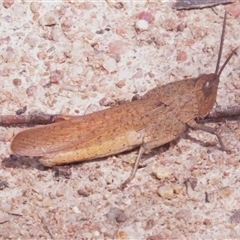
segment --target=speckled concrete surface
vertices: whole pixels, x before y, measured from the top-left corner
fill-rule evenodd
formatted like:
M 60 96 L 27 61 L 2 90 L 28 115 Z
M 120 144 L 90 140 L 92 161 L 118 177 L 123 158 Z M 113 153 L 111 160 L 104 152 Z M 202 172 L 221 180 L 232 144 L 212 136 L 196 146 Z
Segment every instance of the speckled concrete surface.
M 17 109 L 27 106 L 27 114 L 37 110 L 52 114 L 58 113 L 65 114 L 81 115 L 102 109 L 113 103 L 124 100 L 129 100 L 136 94 L 142 95 L 154 87 L 189 77 L 197 77 L 200 73 L 214 73 L 222 27 L 224 11 L 228 11 L 227 27 L 222 59 L 222 63 L 232 49 L 240 45 L 239 36 L 240 29 L 239 4 L 187 11 L 178 11 L 171 8 L 171 3 L 166 2 L 132 1 L 123 2 L 107 1 L 78 2 L 70 1 L 34 2 L 2 1 L 0 8 L 1 23 L 0 40 L 0 90 L 1 114 L 14 114 Z M 104 159 L 52 169 L 44 168 L 37 160 L 24 157 L 10 157 L 10 141 L 19 128 L 1 128 L 0 154 L 2 162 L 0 170 L 0 235 L 2 239 L 159 239 L 240 239 L 239 194 L 240 170 L 240 130 L 238 122 L 226 122 L 211 125 L 219 130 L 226 146 L 232 150 L 231 154 L 220 151 L 216 137 L 202 131 L 191 131 L 172 143 L 154 150 L 143 157 L 145 167 L 139 169 L 135 178 L 127 188 L 122 191 L 118 187 L 131 174 L 132 164 L 137 155 L 137 150 Z M 223 71 L 218 91 L 217 104 L 223 106 L 239 105 L 240 98 L 239 85 L 240 69 L 238 52 Z M 154 18 L 145 22 L 139 22 L 139 14 L 144 11 Z

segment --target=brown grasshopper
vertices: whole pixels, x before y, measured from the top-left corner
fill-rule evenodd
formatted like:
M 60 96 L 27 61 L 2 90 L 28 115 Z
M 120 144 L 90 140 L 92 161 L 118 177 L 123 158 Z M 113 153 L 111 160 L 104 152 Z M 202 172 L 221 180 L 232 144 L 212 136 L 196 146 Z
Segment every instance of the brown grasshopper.
M 130 176 L 125 183 L 129 183 L 136 173 L 142 154 L 148 152 L 152 149 L 169 142 L 179 137 L 188 127 L 205 131 L 216 135 L 219 141 L 222 150 L 227 150 L 220 137 L 213 128 L 196 123 L 194 119 L 203 118 L 209 113 L 215 103 L 220 76 L 224 68 L 237 49 L 233 50 L 219 70 L 226 23 L 226 13 L 225 13 L 221 38 L 220 47 L 215 73 L 208 74 L 204 74 L 198 77 L 170 83 L 162 86 L 158 86 L 144 95 L 141 99 L 83 116 L 73 117 L 72 119 L 44 126 L 40 126 L 20 132 L 16 135 L 11 144 L 11 149 L 13 153 L 27 156 L 40 156 L 40 162 L 45 166 L 52 167 L 52 166 L 94 159 L 116 154 L 133 149 L 140 146 L 139 154 L 135 162 L 133 170 Z

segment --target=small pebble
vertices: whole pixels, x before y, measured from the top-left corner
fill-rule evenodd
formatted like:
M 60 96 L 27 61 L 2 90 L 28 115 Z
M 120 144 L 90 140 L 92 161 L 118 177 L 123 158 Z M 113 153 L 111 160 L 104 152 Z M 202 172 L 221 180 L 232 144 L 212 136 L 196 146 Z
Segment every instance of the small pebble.
M 11 40 L 11 37 L 9 36 L 1 38 L 0 39 L 0 43 L 3 44 L 9 44 Z
M 125 6 L 124 5 L 122 2 L 119 2 L 115 3 L 114 7 L 117 9 L 121 9 Z
M 121 28 L 118 28 L 117 27 L 116 32 L 119 36 L 125 36 L 126 31 L 125 33 L 125 29 Z
M 101 106 L 108 106 L 110 102 L 110 100 L 108 98 L 104 97 L 103 98 L 99 100 L 100 107 Z
M 54 41 L 56 41 L 56 42 L 61 40 L 61 38 L 63 35 L 59 26 L 57 25 L 56 25 L 52 27 L 51 35 L 51 39 Z
M 21 60 L 22 62 L 31 63 L 34 61 L 32 56 L 31 56 L 27 54 L 23 56 L 22 55 Z M 34 71 L 33 70 L 33 72 L 34 72 Z
M 50 199 L 56 199 L 57 195 L 56 197 L 56 193 L 51 191 L 50 193 L 49 191 L 49 195 Z
M 58 181 L 60 178 L 65 179 L 70 179 L 72 174 L 71 168 L 67 165 L 63 166 L 65 165 L 61 166 L 55 166 L 51 169 L 53 170 L 53 173 L 54 179 L 55 177 Z
M 124 80 L 120 80 L 120 81 L 116 83 L 116 86 L 119 88 L 121 88 L 125 86 L 125 81 Z
M 7 8 L 11 7 L 14 2 L 14 0 L 3 0 L 3 1 L 2 5 L 3 3 L 3 7 Z
M 175 194 L 178 194 L 182 191 L 183 187 L 182 185 L 175 183 L 173 183 L 172 186 L 173 189 Z
M 65 195 L 66 190 L 62 188 L 59 188 L 56 192 L 56 196 L 59 197 L 61 197 Z
M 8 188 L 8 183 L 5 181 L 0 180 L 0 190 L 2 190 L 6 188 L 7 186 Z
M 144 20 L 148 22 L 149 23 L 151 23 L 154 19 L 154 18 L 151 13 L 144 11 L 140 13 L 138 17 L 140 20 Z
M 184 67 L 184 69 L 182 75 L 187 78 L 188 78 L 192 77 L 195 73 L 193 68 L 191 67 L 193 66 L 188 66 Z
M 149 25 L 147 21 L 143 19 L 141 19 L 137 21 L 135 25 L 136 30 L 143 31 L 147 30 L 148 29 L 148 25 Z
M 155 74 L 151 72 L 148 72 L 148 76 L 151 78 L 154 78 L 155 76 Z
M 229 197 L 233 192 L 234 191 L 230 188 L 232 187 L 227 186 L 219 189 L 219 194 L 223 197 Z
M 14 129 L 12 128 L 7 128 L 9 129 L 5 128 L 0 128 L 0 141 L 4 142 L 8 142 L 9 141 L 13 138 L 14 134 Z
M 119 55 L 124 54 L 127 50 L 128 48 L 126 43 L 120 40 L 115 40 L 117 41 L 114 41 L 110 43 L 109 44 L 109 49 L 112 54 Z
M 153 228 L 157 223 L 157 221 L 155 221 L 155 220 L 151 218 L 152 219 L 150 219 L 146 221 L 146 225 L 144 229 L 145 230 L 149 230 Z
M 8 15 L 6 16 L 4 16 L 4 18 L 7 23 L 11 23 L 12 21 L 12 17 Z
M 33 14 L 33 21 L 37 21 L 39 19 L 40 15 L 38 12 L 37 12 Z
M 47 208 L 51 206 L 52 206 L 52 201 L 51 203 L 50 199 L 47 199 L 42 202 L 42 207 Z
M 126 239 L 129 239 L 127 233 L 123 231 L 118 231 L 120 232 L 116 232 L 118 233 L 116 234 L 114 239 L 118 239 L 119 240 L 124 239 L 128 240 Z
M 195 39 L 201 39 L 208 35 L 208 29 L 204 27 L 193 26 L 191 29 L 192 34 Z
M 198 182 L 196 178 L 190 177 L 191 178 L 187 178 L 185 181 L 185 184 L 189 183 L 191 188 L 194 190 L 197 185 Z
M 191 211 L 187 209 L 182 209 L 178 211 L 175 215 L 176 219 L 181 219 L 185 221 L 186 222 L 188 222 L 191 217 Z
M 143 71 L 141 69 L 137 70 L 137 72 L 132 76 L 133 80 L 135 78 L 139 78 L 143 77 Z
M 165 238 L 160 235 L 153 235 L 155 236 L 150 236 L 146 239 L 149 240 L 160 240 L 167 239 Z
M 187 194 L 189 198 L 193 200 L 197 200 L 199 197 L 197 193 L 197 192 L 194 191 L 191 186 L 189 182 L 186 183 L 187 190 Z
M 52 11 L 48 12 L 39 20 L 40 25 L 45 26 L 52 26 L 57 24 L 57 22 L 55 18 L 54 12 Z
M 235 18 L 238 18 L 240 15 L 240 4 L 236 2 L 237 3 L 231 4 L 230 5 L 226 7 L 227 12 L 232 16 Z
M 9 212 L 11 210 L 12 206 L 11 204 L 3 200 L 1 200 L 0 203 L 0 210 L 2 210 L 4 212 Z
M 154 166 L 152 171 L 154 175 L 155 175 L 157 179 L 163 179 L 171 176 L 172 172 L 169 168 L 162 166 L 154 165 L 156 166 Z
M 13 79 L 13 85 L 18 87 L 19 86 L 21 85 L 21 79 L 17 78 Z
M 95 112 L 99 111 L 100 110 L 99 105 L 94 104 L 90 104 L 90 106 L 89 104 L 84 113 L 84 115 L 85 115 Z
M 72 209 L 74 213 L 78 213 L 77 214 L 81 212 L 77 206 L 74 206 Z
M 13 5 L 12 6 L 12 7 L 14 14 L 15 17 L 24 18 L 22 17 L 26 15 L 26 9 L 25 7 L 26 5 L 19 1 L 15 1 Z
M 42 194 L 38 194 L 37 193 L 36 198 L 38 201 L 42 201 L 43 199 L 43 195 Z
M 29 46 L 34 47 L 36 47 L 40 40 L 39 37 L 33 34 L 30 34 L 25 38 L 24 43 L 30 44 L 29 45 Z
M 181 61 L 182 62 L 187 60 L 187 53 L 184 51 L 178 51 L 177 55 L 177 59 L 176 57 L 177 61 Z
M 43 192 L 44 192 L 44 184 L 42 182 L 38 182 L 34 184 L 32 188 L 33 191 L 39 194 Z
M 42 4 L 41 5 L 40 1 L 34 1 L 30 3 L 30 10 L 34 13 L 38 12 Z
M 184 23 L 180 23 L 177 27 L 177 31 L 181 32 L 188 26 Z
M 239 225 L 240 221 L 240 209 L 234 212 L 234 213 L 230 218 L 230 222 L 233 223 L 238 223 Z
M 109 58 L 105 60 L 104 59 L 103 65 L 104 69 L 105 69 L 110 73 L 116 72 L 117 68 L 117 64 L 115 60 L 113 58 Z
M 166 28 L 168 31 L 177 31 L 178 25 L 177 26 L 178 23 L 175 19 L 171 18 L 169 20 L 168 18 L 165 22 Z
M 211 224 L 211 220 L 209 219 L 204 219 L 203 224 L 207 226 L 210 226 Z
M 40 51 L 42 52 L 38 52 L 37 55 L 38 59 L 43 60 L 47 58 L 47 53 L 44 51 Z
M 77 194 L 78 192 L 79 196 L 88 197 L 90 195 L 87 191 L 80 189 L 78 191 L 77 189 Z
M 90 2 L 87 1 L 85 1 L 81 3 L 78 8 L 80 9 L 87 10 L 91 10 L 92 9 L 97 7 L 93 4 L 93 3 L 89 1 Z
M 7 62 L 12 62 L 15 58 L 15 52 L 12 47 L 8 46 L 5 50 L 3 50 L 1 55 L 4 61 Z
M 36 85 L 32 85 L 26 89 L 26 92 L 27 96 L 35 96 L 37 92 L 38 88 Z
M 16 115 L 20 115 L 26 112 L 27 110 L 27 106 L 23 106 L 25 107 L 19 109 L 15 111 L 16 113 Z
M 96 230 L 92 230 L 92 235 L 94 239 L 96 239 L 100 237 L 100 232 L 99 231 L 95 229 Z
M 164 185 L 166 186 L 162 186 L 158 188 L 158 192 L 159 196 L 160 196 L 165 199 L 173 199 L 174 197 L 174 190 L 172 186 L 170 185 Z
M 120 209 L 115 207 L 112 207 L 108 213 L 107 214 L 108 219 L 113 223 L 115 221 L 119 223 L 120 222 L 125 222 L 127 219 L 127 217 L 123 210 Z
M 11 220 L 13 217 L 12 217 L 8 214 L 6 213 L 4 213 L 0 215 L 0 224 L 2 224 Z
M 58 83 L 62 80 L 64 76 L 64 72 L 61 70 L 55 70 L 56 71 L 52 71 L 50 74 L 50 82 L 53 83 L 57 84 Z

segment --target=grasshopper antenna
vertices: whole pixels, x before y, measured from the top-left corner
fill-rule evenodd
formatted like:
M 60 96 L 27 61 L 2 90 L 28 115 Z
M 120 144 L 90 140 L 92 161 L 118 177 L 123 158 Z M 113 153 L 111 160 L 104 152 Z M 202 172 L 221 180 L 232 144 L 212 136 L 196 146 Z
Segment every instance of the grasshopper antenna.
M 227 12 L 225 11 L 223 26 L 222 31 L 220 43 L 220 46 L 218 56 L 216 68 L 215 73 L 218 77 L 220 76 L 223 70 L 231 58 L 236 52 L 239 47 L 235 48 L 227 58 L 224 63 L 222 67 L 221 67 L 219 72 L 218 73 L 221 58 L 223 46 L 225 33 L 226 25 Z
M 219 74 L 218 73 L 219 68 L 222 52 L 223 47 L 225 32 L 226 26 L 226 22 L 227 12 L 225 11 L 223 26 L 222 31 L 220 43 L 220 46 L 218 56 L 216 67 L 215 74 L 219 76 L 221 75 Z M 221 73 L 222 69 L 222 67 L 220 71 Z M 224 66 L 226 65 L 225 63 Z

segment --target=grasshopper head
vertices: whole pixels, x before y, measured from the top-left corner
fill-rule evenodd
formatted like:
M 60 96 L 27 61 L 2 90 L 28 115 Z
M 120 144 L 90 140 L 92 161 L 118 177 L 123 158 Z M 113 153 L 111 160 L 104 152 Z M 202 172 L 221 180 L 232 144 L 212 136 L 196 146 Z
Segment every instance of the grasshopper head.
M 227 12 L 225 11 L 221 38 L 220 43 L 220 47 L 219 51 L 218 56 L 215 73 L 202 75 L 197 78 L 195 84 L 195 90 L 197 99 L 198 109 L 198 117 L 202 118 L 206 116 L 211 110 L 216 100 L 218 84 L 219 84 L 219 79 L 222 72 L 225 67 L 233 55 L 237 51 L 238 47 L 234 49 L 224 62 L 223 66 L 219 69 L 220 62 L 221 58 L 224 39 L 225 30 L 226 24 Z
M 211 110 L 216 101 L 217 91 L 219 80 L 219 75 L 213 73 L 211 74 L 205 74 L 200 76 L 196 79 L 195 88 L 198 106 L 198 113 L 200 118 L 202 118 L 206 116 Z
M 217 92 L 220 76 L 223 70 L 231 58 L 236 52 L 238 48 L 237 46 L 231 53 L 227 58 L 222 66 L 218 72 L 220 57 L 221 55 L 219 56 L 217 64 L 215 73 L 202 75 L 197 78 L 195 84 L 195 89 L 198 105 L 198 116 L 201 118 L 205 117 L 211 110 L 216 100 Z

